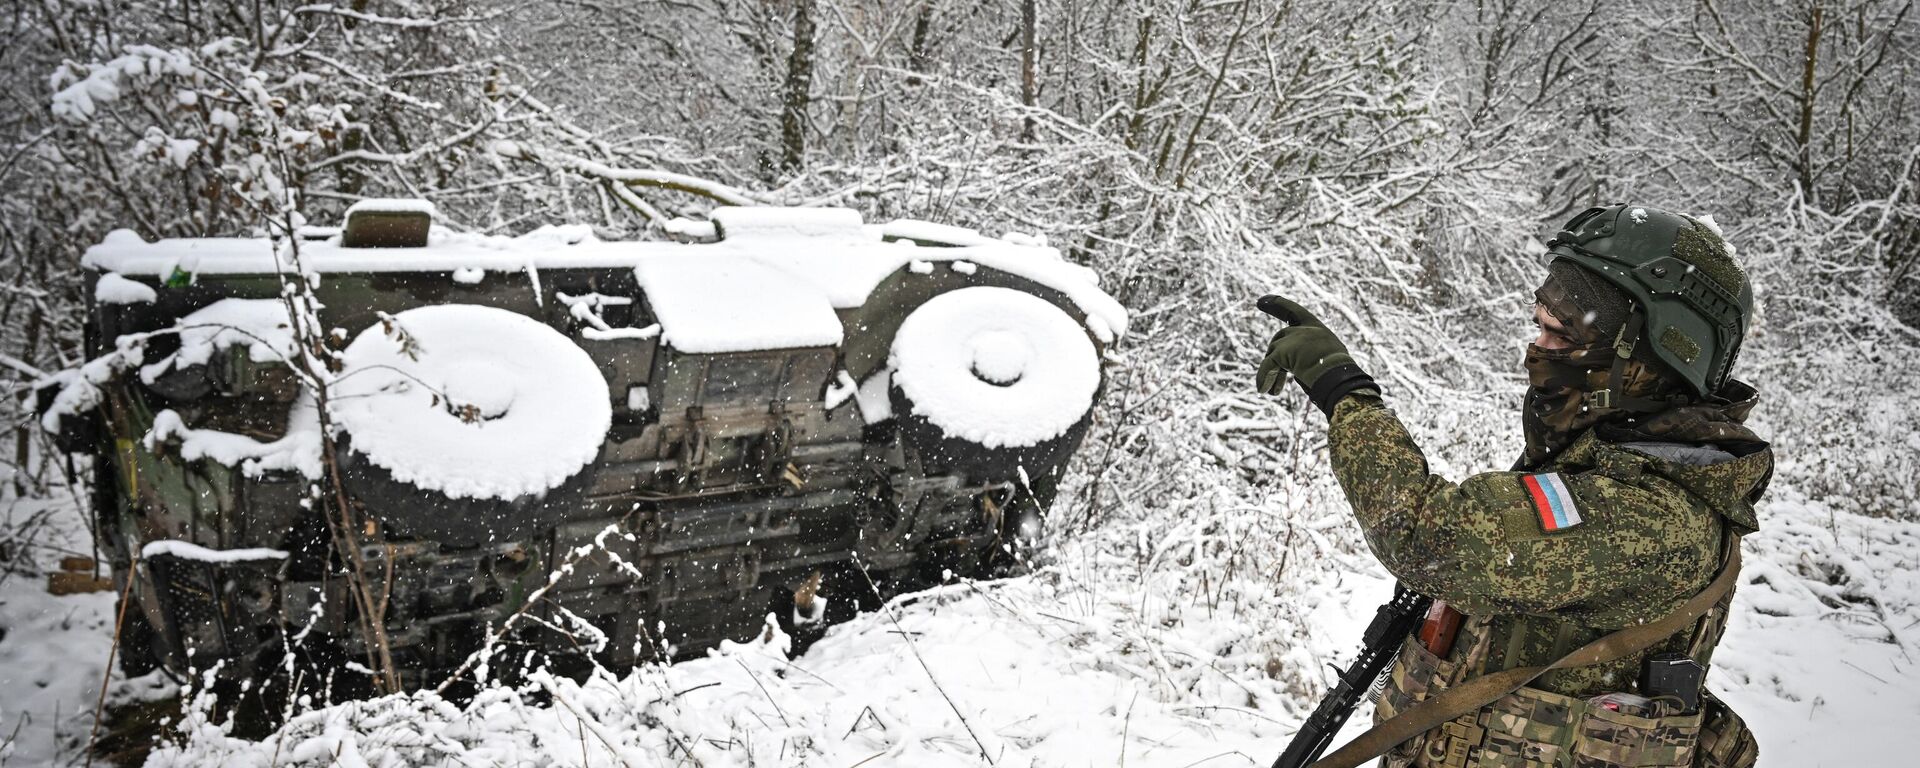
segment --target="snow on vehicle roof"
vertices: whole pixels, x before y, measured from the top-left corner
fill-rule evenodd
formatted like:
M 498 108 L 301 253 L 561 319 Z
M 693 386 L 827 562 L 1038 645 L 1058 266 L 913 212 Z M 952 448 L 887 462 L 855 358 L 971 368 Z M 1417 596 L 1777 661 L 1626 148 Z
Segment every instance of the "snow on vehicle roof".
M 1125 334 L 1128 319 L 1123 306 L 1100 289 L 1093 270 L 1066 261 L 1056 249 L 1028 244 L 1027 238 L 989 239 L 954 228 L 909 221 L 896 226 L 863 226 L 857 210 L 826 208 L 718 208 L 711 214 L 727 237 L 716 243 L 602 242 L 578 226 L 546 228 L 517 237 L 456 233 L 435 227 L 426 247 L 411 249 L 342 248 L 339 238 L 299 243 L 302 268 L 313 273 L 356 273 L 476 270 L 499 272 L 576 268 L 635 268 L 642 281 L 684 288 L 690 283 L 713 282 L 714 267 L 729 263 L 735 287 L 755 287 L 750 303 L 745 295 L 720 296 L 716 287 L 703 288 L 698 295 L 722 300 L 675 305 L 679 322 L 662 322 L 669 338 L 693 342 L 751 323 L 755 335 L 817 334 L 807 338 L 823 338 L 819 308 L 858 308 L 881 281 L 915 261 L 964 261 L 1029 279 L 1063 293 L 1088 315 L 1088 327 L 1105 343 Z M 274 242 L 266 238 L 171 239 L 148 243 L 129 230 L 116 230 L 82 256 L 85 267 L 132 276 L 170 276 L 177 270 L 202 275 L 272 274 L 282 270 Z M 923 247 L 910 240 L 885 241 L 909 233 L 932 236 L 937 232 L 941 241 L 970 240 L 959 247 Z M 738 312 L 749 302 L 757 316 L 743 318 Z M 649 299 L 660 303 L 664 297 L 650 289 Z M 771 327 L 793 321 L 796 329 Z
M 713 211 L 711 218 L 724 238 L 756 237 L 859 238 L 863 233 L 863 220 L 858 211 L 843 208 L 760 207 L 722 207 Z
M 126 278 L 116 273 L 106 272 L 101 275 L 95 286 L 95 300 L 101 303 L 118 304 L 152 303 L 157 300 L 157 292 L 150 286 Z
M 832 306 L 821 292 L 794 285 L 791 276 L 769 265 L 751 259 L 672 259 L 641 259 L 634 272 L 662 328 L 664 341 L 676 350 L 700 354 L 839 345 L 844 331 Z
M 417 199 L 389 198 L 363 199 L 351 205 L 343 215 L 343 219 L 350 218 L 353 214 L 362 212 L 375 213 L 424 213 L 431 216 L 437 213 L 435 205 L 429 201 Z
M 297 348 L 286 303 L 280 299 L 249 299 L 227 298 L 216 301 L 177 320 L 174 327 L 180 338 L 179 350 L 156 363 L 142 368 L 142 379 L 149 383 L 168 371 L 206 363 L 220 350 L 233 346 L 246 346 L 250 360 L 258 362 L 289 360 Z
M 971 229 L 912 219 L 900 219 L 883 225 L 881 229 L 883 237 L 940 243 L 955 246 L 992 245 L 995 241 Z

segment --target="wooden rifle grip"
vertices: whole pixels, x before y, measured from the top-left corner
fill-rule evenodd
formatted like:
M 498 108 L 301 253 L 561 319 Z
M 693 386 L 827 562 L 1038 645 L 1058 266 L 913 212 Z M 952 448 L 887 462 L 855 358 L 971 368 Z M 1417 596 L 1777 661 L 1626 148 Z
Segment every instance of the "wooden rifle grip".
M 1435 599 L 1431 605 L 1417 635 L 1420 643 L 1431 653 L 1443 659 L 1449 654 L 1464 618 L 1462 614 L 1443 601 Z

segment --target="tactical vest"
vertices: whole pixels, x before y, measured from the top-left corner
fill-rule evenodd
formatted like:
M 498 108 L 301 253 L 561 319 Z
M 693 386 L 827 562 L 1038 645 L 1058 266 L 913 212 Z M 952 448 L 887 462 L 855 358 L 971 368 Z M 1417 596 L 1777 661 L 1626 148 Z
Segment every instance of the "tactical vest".
M 1626 768 L 1690 766 L 1709 768 L 1750 768 L 1757 759 L 1757 744 L 1738 716 L 1704 689 L 1698 712 L 1645 717 L 1607 708 L 1584 698 L 1529 685 L 1396 747 L 1381 758 L 1383 768 Z M 1407 639 L 1376 703 L 1376 723 L 1467 679 L 1513 666 L 1508 649 L 1527 633 L 1551 628 L 1560 653 L 1594 638 L 1582 638 L 1553 617 L 1503 617 L 1499 623 L 1486 617 L 1469 617 L 1463 624 L 1447 659 L 1434 655 L 1415 638 Z M 1730 594 L 1699 621 L 1690 637 L 1677 637 L 1672 644 L 1703 663 L 1724 630 Z M 1631 675 L 1617 691 L 1632 692 Z
M 1702 689 L 1697 712 L 1646 716 L 1604 707 L 1593 699 L 1608 693 L 1635 693 L 1644 655 L 1665 651 L 1682 652 L 1706 666 L 1725 628 L 1731 593 L 1698 620 L 1690 632 L 1682 632 L 1640 654 L 1608 664 L 1570 668 L 1549 673 L 1487 705 L 1397 746 L 1381 759 L 1386 768 L 1508 768 L 1638 768 L 1644 766 L 1698 766 L 1714 768 L 1750 768 L 1757 759 L 1757 744 L 1742 720 L 1723 703 Z M 1595 615 L 1507 615 L 1467 617 L 1445 658 L 1433 655 L 1414 638 L 1405 643 L 1377 703 L 1376 722 L 1383 721 L 1447 689 L 1485 674 L 1517 667 L 1544 665 L 1620 626 L 1595 626 Z M 1603 442 L 1591 431 L 1551 462 L 1551 470 L 1579 471 L 1592 467 L 1618 479 L 1633 479 L 1654 467 L 1645 456 L 1663 452 L 1638 443 L 1631 452 Z M 1722 558 L 1737 544 L 1737 537 L 1757 528 L 1748 497 L 1715 505 L 1723 525 Z M 1686 442 L 1688 438 L 1675 428 L 1673 439 Z

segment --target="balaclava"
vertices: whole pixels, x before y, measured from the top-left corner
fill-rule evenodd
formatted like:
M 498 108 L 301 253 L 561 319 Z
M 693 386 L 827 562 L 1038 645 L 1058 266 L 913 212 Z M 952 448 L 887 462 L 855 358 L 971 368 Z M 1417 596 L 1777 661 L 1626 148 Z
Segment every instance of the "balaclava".
M 1632 308 L 1626 295 L 1610 282 L 1566 260 L 1554 260 L 1549 266 L 1547 279 L 1535 293 L 1535 299 L 1566 328 L 1573 347 L 1549 350 L 1529 343 L 1524 363 L 1530 383 L 1523 408 L 1523 423 L 1526 445 L 1520 468 L 1537 467 L 1566 448 L 1583 432 L 1599 424 L 1627 420 L 1639 414 L 1625 409 L 1595 407 L 1590 395 L 1607 389 L 1615 356 L 1614 343 Z M 1645 345 L 1638 345 L 1623 370 L 1621 394 L 1638 398 L 1684 400 L 1685 385 L 1664 375 Z

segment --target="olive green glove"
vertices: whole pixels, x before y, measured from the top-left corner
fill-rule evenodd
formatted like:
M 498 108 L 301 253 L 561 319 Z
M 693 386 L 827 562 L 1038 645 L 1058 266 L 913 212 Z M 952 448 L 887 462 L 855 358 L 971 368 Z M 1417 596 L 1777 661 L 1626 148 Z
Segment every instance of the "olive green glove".
M 1326 325 L 1299 304 L 1278 295 L 1267 295 L 1257 301 L 1258 309 L 1289 324 L 1274 335 L 1257 375 L 1258 388 L 1263 394 L 1279 395 L 1287 373 L 1291 374 L 1315 405 L 1331 416 L 1335 404 L 1347 395 L 1362 389 L 1379 390 L 1372 378 L 1357 366 L 1346 347 Z

